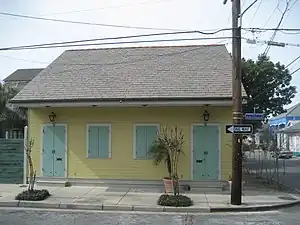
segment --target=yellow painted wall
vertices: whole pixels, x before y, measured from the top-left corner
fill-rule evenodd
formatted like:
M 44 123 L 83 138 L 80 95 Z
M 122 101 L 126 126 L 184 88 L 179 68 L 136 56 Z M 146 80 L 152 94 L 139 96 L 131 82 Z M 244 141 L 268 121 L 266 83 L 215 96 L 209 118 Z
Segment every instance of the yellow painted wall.
M 37 175 L 40 176 L 41 125 L 49 122 L 48 114 L 53 111 L 57 114 L 56 123 L 67 123 L 68 157 L 68 176 L 73 178 L 128 179 L 149 179 L 153 180 L 160 179 L 167 174 L 165 165 L 154 166 L 152 160 L 141 160 L 133 159 L 133 125 L 136 123 L 158 123 L 162 126 L 167 125 L 177 125 L 183 129 L 186 141 L 184 146 L 185 156 L 182 156 L 179 167 L 179 174 L 182 179 L 191 179 L 190 164 L 190 146 L 191 124 L 196 123 L 203 123 L 203 113 L 204 109 L 201 107 L 177 107 L 141 108 L 57 108 L 29 109 L 29 134 L 30 138 L 34 138 L 35 142 L 32 153 L 35 167 L 37 171 Z M 112 127 L 112 159 L 86 159 L 86 123 L 109 123 Z M 222 175 L 222 180 L 227 180 L 231 170 L 231 135 L 225 133 L 225 125 L 231 123 L 231 107 L 210 107 L 208 110 L 210 114 L 210 118 L 209 123 L 221 123 L 222 157 L 221 165 Z

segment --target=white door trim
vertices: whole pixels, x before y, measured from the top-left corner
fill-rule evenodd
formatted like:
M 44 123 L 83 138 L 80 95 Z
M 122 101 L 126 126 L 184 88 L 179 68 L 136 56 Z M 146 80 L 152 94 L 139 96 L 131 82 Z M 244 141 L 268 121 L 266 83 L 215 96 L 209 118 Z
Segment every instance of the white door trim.
M 218 180 L 221 180 L 222 169 L 221 165 L 222 167 L 221 161 L 222 163 L 222 150 L 221 145 L 222 147 L 221 132 L 221 124 L 219 123 L 206 123 L 207 126 L 214 126 L 218 127 L 218 132 L 219 136 L 218 138 L 219 142 L 218 147 Z M 193 176 L 194 164 L 194 158 L 193 139 L 193 130 L 194 126 L 205 126 L 205 124 L 203 123 L 195 123 L 191 125 L 190 132 L 190 136 L 191 140 L 190 145 L 190 168 L 191 180 L 195 179 L 194 178 Z
M 55 125 L 60 126 L 64 126 L 65 130 L 65 176 L 63 177 L 67 178 L 68 176 L 68 153 L 67 149 L 68 143 L 67 136 L 68 138 L 67 132 L 68 132 L 67 128 L 67 124 L 65 123 L 55 123 Z M 49 126 L 54 124 L 48 123 L 46 124 L 42 124 L 41 126 L 40 135 L 41 139 L 40 148 L 40 172 L 41 176 L 45 176 L 43 174 L 43 130 L 44 126 Z

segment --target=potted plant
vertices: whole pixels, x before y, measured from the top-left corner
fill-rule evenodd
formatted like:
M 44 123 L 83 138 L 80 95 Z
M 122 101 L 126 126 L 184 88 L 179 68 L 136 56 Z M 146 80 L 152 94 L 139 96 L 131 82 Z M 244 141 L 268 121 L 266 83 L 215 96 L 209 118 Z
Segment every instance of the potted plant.
M 154 164 L 159 165 L 162 161 L 167 165 L 168 176 L 163 177 L 163 180 L 166 193 L 170 193 L 179 194 L 178 169 L 179 157 L 183 152 L 182 147 L 184 143 L 184 138 L 183 131 L 176 126 L 174 128 L 170 128 L 166 126 L 157 134 L 157 138 L 151 147 L 149 152 L 153 159 Z
M 155 140 L 149 151 L 153 159 L 153 161 L 156 166 L 163 162 L 166 164 L 168 173 L 168 176 L 163 177 L 163 180 L 165 188 L 166 193 L 172 192 L 173 190 L 173 188 L 171 182 L 171 166 L 170 157 L 168 153 L 168 151 L 165 147 L 164 144 L 159 141 L 159 139 Z

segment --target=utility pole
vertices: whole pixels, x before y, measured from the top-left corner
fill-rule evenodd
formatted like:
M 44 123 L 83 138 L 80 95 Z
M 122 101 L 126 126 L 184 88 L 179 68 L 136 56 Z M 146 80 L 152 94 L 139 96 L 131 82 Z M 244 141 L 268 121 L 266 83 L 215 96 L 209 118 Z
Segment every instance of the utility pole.
M 241 11 L 240 0 L 232 0 L 232 100 L 233 106 L 232 110 L 233 122 L 233 126 L 236 125 L 241 124 L 243 119 L 242 108 L 241 82 L 241 15 Z M 242 201 L 242 139 L 242 135 L 233 132 L 232 137 L 232 147 L 233 145 L 232 154 L 232 169 L 231 204 L 234 205 L 241 205 Z M 227 0 L 224 0 L 223 4 L 226 4 Z
M 242 105 L 241 82 L 241 19 L 240 15 L 241 11 L 240 0 L 232 0 L 232 25 L 233 29 L 232 34 L 233 34 L 232 47 L 232 58 L 233 62 L 232 85 L 233 97 L 232 95 L 233 105 L 233 125 L 240 124 L 242 123 L 243 116 L 242 111 Z M 236 205 L 241 205 L 242 201 L 242 135 L 233 133 L 232 138 L 233 153 L 232 156 L 232 176 L 231 199 L 231 204 Z

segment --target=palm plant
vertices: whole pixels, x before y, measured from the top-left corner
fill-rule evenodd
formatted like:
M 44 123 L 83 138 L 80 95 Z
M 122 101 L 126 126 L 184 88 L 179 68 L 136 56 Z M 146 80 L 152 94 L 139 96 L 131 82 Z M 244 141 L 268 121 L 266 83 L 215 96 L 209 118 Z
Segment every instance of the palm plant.
M 168 177 L 164 177 L 170 179 L 171 177 L 171 161 L 170 156 L 167 149 L 162 142 L 157 139 L 157 141 L 156 139 L 151 147 L 149 152 L 153 159 L 153 161 L 156 166 L 163 162 L 166 164 L 168 173 Z

